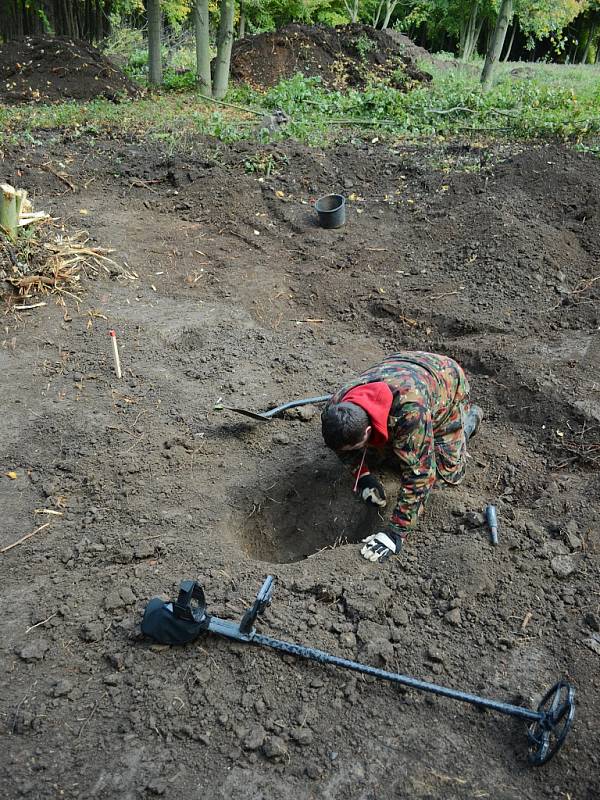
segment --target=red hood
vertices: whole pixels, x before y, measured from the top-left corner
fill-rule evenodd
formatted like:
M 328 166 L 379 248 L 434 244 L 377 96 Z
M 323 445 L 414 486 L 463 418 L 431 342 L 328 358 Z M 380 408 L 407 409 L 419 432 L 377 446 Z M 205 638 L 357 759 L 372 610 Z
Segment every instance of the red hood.
M 350 402 L 362 408 L 369 416 L 372 429 L 372 433 L 368 445 L 372 447 L 382 447 L 388 442 L 388 419 L 393 399 L 393 394 L 387 383 L 379 381 L 366 384 L 355 387 L 349 391 L 341 398 L 341 402 Z

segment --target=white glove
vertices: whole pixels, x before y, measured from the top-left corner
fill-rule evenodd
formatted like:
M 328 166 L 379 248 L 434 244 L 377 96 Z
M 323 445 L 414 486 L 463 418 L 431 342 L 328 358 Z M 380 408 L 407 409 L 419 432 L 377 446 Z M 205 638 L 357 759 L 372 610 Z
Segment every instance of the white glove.
M 367 560 L 372 562 L 381 563 L 385 562 L 391 555 L 395 555 L 399 553 L 402 546 L 402 539 L 399 537 L 392 538 L 388 533 L 382 531 L 369 536 L 362 540 L 365 544 L 361 551 L 361 555 Z

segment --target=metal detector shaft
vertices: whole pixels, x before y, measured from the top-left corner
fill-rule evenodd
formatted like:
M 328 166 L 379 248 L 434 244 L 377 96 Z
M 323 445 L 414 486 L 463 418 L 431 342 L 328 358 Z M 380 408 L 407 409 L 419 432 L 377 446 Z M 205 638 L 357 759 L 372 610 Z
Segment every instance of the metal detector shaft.
M 253 605 L 247 610 L 239 624 L 210 615 L 206 613 L 203 593 L 198 583 L 184 582 L 177 606 L 181 618 L 181 605 L 192 621 L 204 630 L 237 641 L 266 647 L 323 664 L 329 664 L 385 680 L 418 690 L 427 692 L 528 721 L 529 759 L 532 764 L 540 765 L 546 763 L 562 746 L 574 720 L 575 712 L 575 688 L 563 678 L 547 691 L 536 710 L 483 697 L 371 666 L 336 656 L 321 650 L 277 639 L 257 633 L 254 623 L 270 604 L 275 582 L 273 576 L 268 576 L 260 590 Z M 197 599 L 197 606 L 195 610 L 188 606 L 192 595 Z M 161 601 L 154 599 L 149 606 Z M 170 606 L 163 604 L 163 612 Z M 160 642 L 166 640 L 156 637 Z
M 275 639 L 252 631 L 247 638 L 249 642 L 324 664 L 330 664 L 427 692 L 529 721 L 530 762 L 539 765 L 546 763 L 561 747 L 571 726 L 574 716 L 574 689 L 564 681 L 558 683 L 548 691 L 537 710 L 530 709 L 486 698 L 384 670 L 332 655 L 324 651 Z
M 254 632 L 241 636 L 235 624 L 212 617 L 209 626 L 210 631 L 233 639 L 268 647 L 289 654 L 311 660 L 323 664 L 329 664 L 400 684 L 412 688 L 457 700 L 513 716 L 517 716 L 530 721 L 540 721 L 545 715 L 541 712 L 493 700 L 434 684 L 339 657 L 317 649 L 280 640 Z
M 257 633 L 250 636 L 249 641 L 255 644 L 269 647 L 290 654 L 308 659 L 323 664 L 330 664 L 403 685 L 412 688 L 457 700 L 513 716 L 518 716 L 530 721 L 540 721 L 545 714 L 536 711 L 467 693 L 399 674 L 390 672 L 357 662 L 332 655 L 326 652 L 300 645 L 279 640 Z
M 268 411 L 264 412 L 264 416 L 271 417 L 285 410 L 306 405 L 321 403 L 325 402 L 331 398 L 331 395 L 320 396 L 312 397 L 299 400 L 294 400 L 281 405 Z

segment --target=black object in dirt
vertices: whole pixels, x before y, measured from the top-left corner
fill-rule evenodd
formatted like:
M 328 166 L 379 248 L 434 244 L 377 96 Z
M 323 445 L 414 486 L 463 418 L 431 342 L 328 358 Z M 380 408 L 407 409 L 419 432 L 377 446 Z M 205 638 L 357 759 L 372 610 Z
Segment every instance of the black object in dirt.
M 170 603 L 166 603 L 159 598 L 154 598 L 147 604 L 141 626 L 142 632 L 147 636 L 162 644 L 172 645 L 177 644 L 184 644 L 194 641 L 206 627 L 204 623 L 206 618 L 205 610 L 206 606 L 204 594 L 201 586 L 196 581 L 185 581 L 181 583 L 178 599 Z
M 324 228 L 332 229 L 341 227 L 345 224 L 346 218 L 345 196 L 337 194 L 330 194 L 320 198 L 316 201 L 315 208 L 317 212 L 320 226 Z
M 532 765 L 542 765 L 551 759 L 562 746 L 571 727 L 575 716 L 575 688 L 565 680 L 561 680 L 548 690 L 536 710 L 504 703 L 384 670 L 332 655 L 316 649 L 276 639 L 257 633 L 254 623 L 270 603 L 275 582 L 274 576 L 267 576 L 251 608 L 246 611 L 239 624 L 207 615 L 203 589 L 195 582 L 183 581 L 177 602 L 164 604 L 158 597 L 151 600 L 145 611 L 142 629 L 145 634 L 159 642 L 169 644 L 181 644 L 191 641 L 205 630 L 235 640 L 264 646 L 324 664 L 330 664 L 380 678 L 419 690 L 428 692 L 528 721 L 529 760 Z M 197 602 L 196 607 L 191 606 L 194 598 Z

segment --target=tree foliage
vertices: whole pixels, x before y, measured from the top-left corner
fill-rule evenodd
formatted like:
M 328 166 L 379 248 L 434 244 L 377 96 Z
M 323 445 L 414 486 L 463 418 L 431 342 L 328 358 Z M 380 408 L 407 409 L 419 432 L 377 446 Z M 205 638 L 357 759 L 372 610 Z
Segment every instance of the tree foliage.
M 584 11 L 588 4 L 587 0 L 518 0 L 515 7 L 515 12 L 518 16 L 522 30 L 539 39 L 561 30 L 580 14 Z
M 235 0 L 235 24 L 250 33 L 279 28 L 291 22 L 337 25 L 352 21 L 401 29 L 430 50 L 447 49 L 467 60 L 477 53 L 484 54 L 495 27 L 501 0 Z M 509 37 L 514 54 L 525 56 L 538 45 L 537 53 L 559 59 L 595 60 L 600 38 L 600 0 L 514 0 L 514 14 Z M 99 41 L 108 34 L 111 25 L 124 24 L 146 27 L 148 0 L 0 0 L 0 38 L 6 39 L 25 34 L 47 32 Z M 194 0 L 159 0 L 163 24 L 172 30 L 194 27 Z M 216 37 L 220 16 L 220 0 L 208 0 L 212 38 Z

